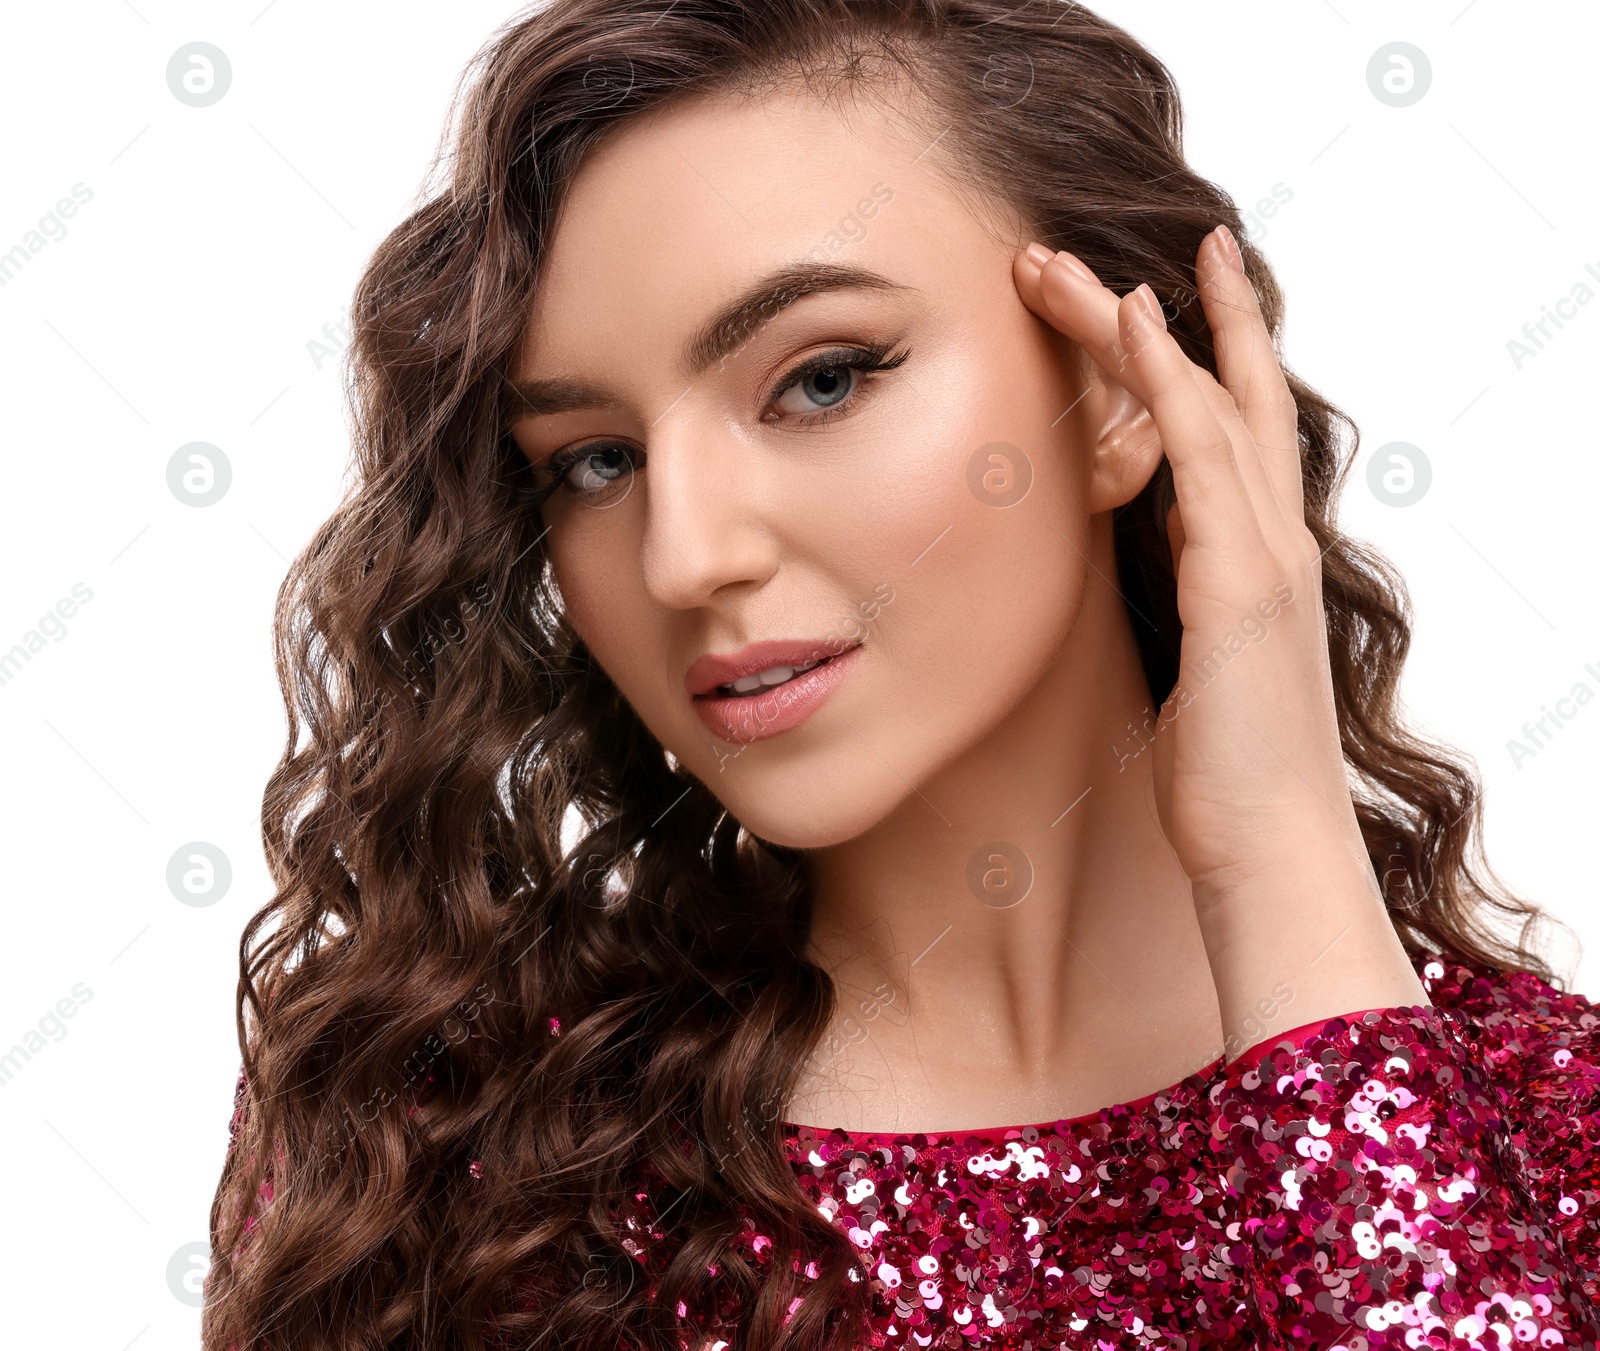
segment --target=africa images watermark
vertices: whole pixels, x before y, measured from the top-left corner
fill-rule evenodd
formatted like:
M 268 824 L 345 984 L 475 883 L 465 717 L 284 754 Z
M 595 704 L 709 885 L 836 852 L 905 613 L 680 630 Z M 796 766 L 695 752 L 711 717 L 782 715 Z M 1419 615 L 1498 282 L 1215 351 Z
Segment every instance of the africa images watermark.
M 428 1072 L 431 1067 L 451 1046 L 458 1045 L 470 1035 L 468 1025 L 477 1018 L 483 1006 L 494 1002 L 494 994 L 487 984 L 481 984 L 457 1004 L 454 1012 L 444 1020 L 441 1030 L 444 1034 L 430 1033 L 419 1048 L 402 1064 L 403 1082 L 397 1089 L 382 1084 L 357 1108 L 354 1119 L 347 1119 L 348 1129 L 338 1145 L 324 1157 L 338 1159 L 363 1127 L 373 1122 L 384 1109 L 399 1100 L 399 1093 Z
M 1554 701 L 1554 708 L 1541 704 L 1541 716 L 1522 725 L 1522 738 L 1508 738 L 1507 748 L 1514 766 L 1520 770 L 1525 760 L 1532 758 L 1548 747 L 1555 738 L 1596 696 L 1595 691 L 1587 681 L 1579 679 L 1566 694 Z M 1584 672 L 1600 685 L 1600 667 L 1593 663 L 1585 663 Z
M 803 257 L 803 263 L 829 263 L 849 246 L 865 239 L 869 230 L 868 222 L 877 216 L 879 211 L 896 196 L 894 189 L 881 180 L 871 186 L 869 194 L 858 200 L 854 209 L 841 218 Z M 783 288 L 768 298 L 766 302 L 743 315 L 735 338 L 738 343 L 723 355 L 718 370 L 725 370 L 727 361 L 747 348 L 762 327 L 784 309 L 811 292 L 811 288 L 802 282 Z
M 1295 197 L 1293 187 L 1281 180 L 1273 185 L 1268 196 L 1261 197 L 1250 210 L 1240 209 L 1240 223 L 1247 242 L 1258 245 L 1270 231 L 1268 221 L 1274 220 Z M 1156 296 L 1168 325 L 1178 321 L 1185 309 L 1203 301 L 1199 288 L 1184 286 Z M 1215 263 L 1207 263 L 1207 281 L 1220 270 Z M 1139 354 L 1135 351 L 1128 356 Z
M 870 1035 L 866 1027 L 896 1005 L 896 999 L 904 994 L 886 979 L 877 985 L 870 996 L 858 1002 L 859 1019 L 853 1014 L 847 1015 L 841 1024 L 843 1035 L 830 1031 L 825 1040 L 814 1048 L 802 1067 L 800 1081 L 817 1078 L 851 1046 L 862 1044 Z M 744 1151 L 752 1141 L 761 1138 L 779 1117 L 785 1106 L 780 1095 L 770 1095 L 753 1107 L 747 1104 L 741 1114 L 745 1138 L 727 1148 L 711 1146 L 721 1168 Z
M 19 242 L 0 254 L 0 287 L 4 287 L 14 280 L 25 266 L 50 243 L 61 242 L 69 232 L 66 222 L 74 217 L 80 208 L 93 199 L 93 191 L 80 181 L 72 185 L 69 195 L 61 197 L 52 209 L 37 221 L 36 227 L 26 231 Z
M 350 328 L 347 318 L 341 317 L 325 322 L 319 338 L 308 339 L 305 346 L 315 370 L 320 371 L 326 362 L 338 356 L 348 346 L 350 339 Z
M 1221 1057 L 1225 1064 L 1230 1063 L 1241 1054 L 1271 1037 L 1283 1009 L 1293 1002 L 1295 991 L 1286 981 L 1280 980 L 1274 984 L 1268 994 L 1257 1000 L 1252 1010 L 1237 1029 L 1225 1037 Z M 1183 1077 L 1206 1070 L 1216 1063 L 1215 1056 L 1193 1066 Z
M 56 1001 L 52 1009 L 45 1012 L 0 1059 L 0 1087 L 9 1084 L 26 1064 L 43 1051 L 48 1043 L 63 1041 L 70 1030 L 65 1021 L 76 1016 L 81 1006 L 93 1000 L 94 991 L 81 981 L 74 984 L 68 993 Z
M 1246 650 L 1247 645 L 1258 645 L 1266 640 L 1270 631 L 1268 627 L 1295 598 L 1292 587 L 1286 582 L 1280 582 L 1272 595 L 1257 602 L 1253 611 L 1246 612 L 1241 618 L 1237 629 L 1230 629 L 1201 661 L 1196 671 L 1201 689 L 1209 687 L 1235 657 Z M 1139 727 L 1129 722 L 1127 743 L 1111 747 L 1118 760 L 1119 772 L 1154 744 L 1155 736 L 1161 727 L 1171 725 L 1183 710 L 1193 702 L 1196 693 L 1181 677 L 1158 716 L 1146 708 L 1143 722 Z M 1131 743 L 1136 749 L 1125 749 Z
M 76 618 L 79 606 L 88 603 L 94 596 L 94 591 L 81 581 L 71 585 L 69 595 L 60 597 L 52 608 L 46 611 L 18 642 L 0 653 L 0 686 L 8 685 L 35 655 L 44 650 L 47 639 L 55 643 L 62 642 L 69 632 L 66 621 Z
M 1524 324 L 1522 331 L 1523 342 L 1515 338 L 1507 341 L 1507 349 L 1516 370 L 1521 371 L 1528 360 L 1542 352 L 1567 324 L 1580 316 L 1582 307 L 1589 305 L 1596 297 L 1596 291 L 1581 278 L 1570 289 L 1569 294 L 1558 299 L 1553 306 L 1545 305 L 1540 318 Z M 1600 264 L 1589 262 L 1584 265 L 1588 277 L 1600 285 Z
M 846 1016 L 841 1025 L 842 1034 L 830 1032 L 826 1038 L 826 1059 L 817 1059 L 823 1048 L 820 1042 L 808 1063 L 808 1072 L 815 1077 L 841 1056 L 849 1046 L 861 1045 L 870 1035 L 866 1026 L 877 1020 L 887 1010 L 895 1006 L 897 997 L 904 993 L 887 980 L 878 983 L 870 998 L 863 998 L 858 1004 L 859 1019 L 853 1014 Z
M 413 648 L 409 658 L 403 663 L 401 673 L 408 688 L 416 688 L 420 674 L 414 662 L 421 662 L 431 669 L 436 658 L 450 646 L 464 644 L 469 636 L 468 623 L 484 613 L 495 600 L 495 590 L 487 581 L 480 579 L 469 590 L 456 604 L 456 613 L 438 622 L 430 621 L 422 638 Z M 381 710 L 399 696 L 386 687 L 369 702 L 373 712 Z
M 884 610 L 895 600 L 896 594 L 888 582 L 880 582 L 871 596 L 857 604 L 843 632 L 836 630 L 818 642 L 813 650 L 813 660 L 824 660 L 840 655 L 864 642 L 869 632 L 867 625 L 876 622 Z M 749 696 L 755 699 L 753 711 L 758 723 L 769 724 L 794 702 L 795 696 L 787 684 L 773 687 L 771 695 Z M 722 770 L 730 760 L 738 758 L 754 739 L 736 741 L 738 749 L 730 752 L 715 744 L 712 748 L 718 758 L 718 772 Z

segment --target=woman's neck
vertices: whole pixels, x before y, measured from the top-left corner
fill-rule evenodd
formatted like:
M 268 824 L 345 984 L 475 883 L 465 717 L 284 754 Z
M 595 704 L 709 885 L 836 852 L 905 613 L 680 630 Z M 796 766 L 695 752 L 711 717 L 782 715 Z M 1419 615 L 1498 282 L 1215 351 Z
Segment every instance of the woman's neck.
M 1095 571 L 1072 637 L 1028 697 L 976 747 L 917 788 L 895 814 L 858 838 L 812 854 L 808 862 L 814 898 L 811 956 L 834 975 L 839 997 L 832 1023 L 801 1078 L 785 1120 L 854 1130 L 913 1131 L 1041 1122 L 1088 1112 L 1172 1084 L 1222 1053 L 1222 1025 L 1187 882 L 1155 818 L 1146 722 L 1153 707 L 1123 603 L 1109 582 Z

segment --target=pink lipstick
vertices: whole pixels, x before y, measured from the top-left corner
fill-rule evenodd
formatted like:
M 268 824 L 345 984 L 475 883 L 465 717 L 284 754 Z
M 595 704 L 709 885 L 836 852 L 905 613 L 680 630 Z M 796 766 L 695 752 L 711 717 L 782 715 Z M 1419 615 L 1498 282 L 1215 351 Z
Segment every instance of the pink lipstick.
M 726 741 L 746 744 L 775 736 L 799 726 L 811 716 L 842 681 L 860 653 L 860 644 L 841 649 L 838 639 L 815 641 L 764 641 L 727 656 L 706 655 L 695 662 L 684 681 L 699 716 L 713 734 Z

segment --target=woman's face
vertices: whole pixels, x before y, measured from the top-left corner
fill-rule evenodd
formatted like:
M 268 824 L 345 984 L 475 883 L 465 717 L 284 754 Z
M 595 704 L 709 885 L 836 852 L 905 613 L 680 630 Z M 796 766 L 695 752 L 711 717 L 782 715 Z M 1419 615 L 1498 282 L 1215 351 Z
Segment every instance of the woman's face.
M 517 442 L 553 486 L 543 508 L 554 572 L 570 623 L 655 737 L 756 836 L 792 847 L 821 848 L 867 831 L 998 730 L 1059 658 L 1081 608 L 1093 511 L 1102 511 L 1069 406 L 1086 390 L 1069 346 L 1024 307 L 1011 278 L 1021 225 L 985 226 L 945 178 L 935 130 L 862 99 L 846 111 L 797 92 L 754 101 L 702 98 L 623 129 L 593 154 L 572 184 L 548 252 L 517 380 L 533 411 L 513 426 Z

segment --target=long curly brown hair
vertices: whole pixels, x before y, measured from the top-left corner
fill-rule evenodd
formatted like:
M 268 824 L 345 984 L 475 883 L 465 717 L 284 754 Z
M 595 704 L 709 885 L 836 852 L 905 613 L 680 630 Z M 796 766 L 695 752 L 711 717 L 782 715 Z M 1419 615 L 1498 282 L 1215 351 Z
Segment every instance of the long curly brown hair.
M 799 855 L 751 839 L 708 789 L 672 763 L 562 618 L 526 463 L 507 435 L 503 386 L 522 344 L 557 209 L 588 152 L 626 121 L 682 97 L 801 81 L 820 91 L 905 76 L 948 128 L 938 152 L 966 179 L 1012 204 L 1046 245 L 1073 250 L 1119 293 L 1149 281 L 1190 358 L 1216 371 L 1210 333 L 1192 285 L 1198 243 L 1220 221 L 1247 235 L 1232 199 L 1185 164 L 1179 98 L 1168 70 L 1130 35 L 1075 3 L 1007 0 L 552 0 L 502 30 L 476 60 L 455 110 L 453 144 L 423 202 L 377 249 L 352 303 L 351 390 L 357 432 L 353 489 L 292 567 L 279 597 L 275 654 L 289 721 L 288 746 L 264 793 L 263 836 L 277 891 L 243 933 L 237 1015 L 244 1066 L 233 1145 L 211 1209 L 212 1268 L 203 1323 L 207 1351 L 642 1345 L 676 1350 L 721 1325 L 735 1348 L 850 1346 L 868 1292 L 849 1242 L 804 1197 L 783 1154 L 779 1112 L 834 1009 L 831 980 L 805 956 L 810 907 Z M 1332 504 L 1357 448 L 1350 420 L 1296 378 L 1308 521 L 1324 549 L 1324 593 L 1339 723 L 1372 865 L 1403 943 L 1555 979 L 1529 941 L 1540 912 L 1502 889 L 1479 852 L 1480 788 L 1469 763 L 1403 729 L 1396 689 L 1411 636 L 1404 588 L 1387 564 L 1335 528 Z M 1180 631 L 1165 520 L 1174 492 L 1166 465 L 1114 522 L 1120 578 L 1156 708 L 1176 681 Z M 1266 260 L 1246 243 L 1246 263 L 1275 336 L 1284 306 Z M 734 1242 L 747 1215 L 774 1244 L 752 1263 Z M 564 848 L 563 822 L 574 809 L 582 827 Z

